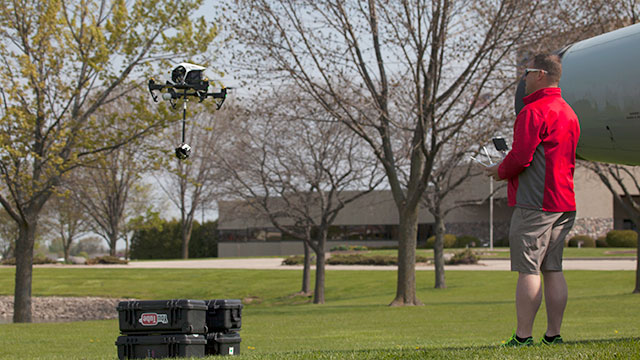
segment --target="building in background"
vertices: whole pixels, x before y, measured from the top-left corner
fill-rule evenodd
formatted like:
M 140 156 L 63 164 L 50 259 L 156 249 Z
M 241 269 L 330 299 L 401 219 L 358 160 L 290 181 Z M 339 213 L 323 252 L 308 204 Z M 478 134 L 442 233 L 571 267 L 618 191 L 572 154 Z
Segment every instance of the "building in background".
M 266 217 L 243 201 L 228 201 L 219 203 L 219 232 L 218 257 L 225 257 L 287 255 L 303 254 L 303 241 L 285 237 L 274 227 Z M 327 244 L 327 250 L 337 245 L 364 245 L 370 247 L 392 247 L 397 245 L 398 214 L 390 190 L 378 190 L 370 193 L 349 204 L 341 211 L 330 229 Z M 577 209 L 576 223 L 569 237 L 576 235 L 588 235 L 594 238 L 605 235 L 609 230 L 629 228 L 630 224 L 621 207 L 614 203 L 614 198 L 598 177 L 589 170 L 581 167 L 576 167 L 575 182 Z M 448 200 L 447 207 L 456 207 L 445 219 L 447 233 L 473 236 L 485 243 L 489 243 L 489 177 L 477 176 L 468 179 Z M 502 186 L 494 196 L 493 226 L 494 242 L 499 244 L 508 234 L 509 223 L 513 209 L 507 205 L 506 187 Z M 424 244 L 427 238 L 433 235 L 434 217 L 422 206 L 419 215 L 418 244 Z M 494 183 L 495 188 L 504 183 Z

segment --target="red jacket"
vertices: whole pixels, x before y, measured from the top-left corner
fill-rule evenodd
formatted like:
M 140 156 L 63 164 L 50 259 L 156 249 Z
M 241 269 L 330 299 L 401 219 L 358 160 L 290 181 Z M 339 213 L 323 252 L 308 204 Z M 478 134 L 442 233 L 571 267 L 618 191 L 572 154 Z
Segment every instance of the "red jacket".
M 523 98 L 525 106 L 519 113 L 514 124 L 514 132 L 512 149 L 499 166 L 498 173 L 501 178 L 508 179 L 508 205 L 553 212 L 576 211 L 573 177 L 574 176 L 576 148 L 580 133 L 578 118 L 569 105 L 562 99 L 560 87 L 541 89 Z

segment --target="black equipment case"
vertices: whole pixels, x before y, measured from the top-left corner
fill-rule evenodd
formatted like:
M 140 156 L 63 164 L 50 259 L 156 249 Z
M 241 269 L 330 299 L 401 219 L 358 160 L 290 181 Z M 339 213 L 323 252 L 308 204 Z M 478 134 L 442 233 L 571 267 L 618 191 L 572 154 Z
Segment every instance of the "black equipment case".
M 153 334 L 181 333 L 184 334 L 207 334 L 206 320 L 208 307 L 206 302 L 202 300 L 196 300 L 178 299 L 176 300 L 132 301 L 124 301 L 119 303 L 117 307 L 119 314 L 119 320 L 120 332 L 123 334 L 134 334 L 138 333 Z
M 206 323 L 209 333 L 220 332 L 239 331 L 241 327 L 241 315 L 243 306 L 240 299 L 220 299 L 216 300 L 210 300 L 206 302 L 207 306 Z
M 240 355 L 240 346 L 241 339 L 240 335 L 236 332 L 229 332 L 227 333 L 211 333 L 207 334 L 207 344 L 205 350 L 205 355 Z
M 205 335 L 191 334 L 192 335 L 180 334 L 165 335 L 136 335 L 122 336 L 118 337 L 116 344 L 118 348 L 118 356 L 119 360 L 130 359 L 160 358 L 173 357 L 204 357 L 207 341 Z

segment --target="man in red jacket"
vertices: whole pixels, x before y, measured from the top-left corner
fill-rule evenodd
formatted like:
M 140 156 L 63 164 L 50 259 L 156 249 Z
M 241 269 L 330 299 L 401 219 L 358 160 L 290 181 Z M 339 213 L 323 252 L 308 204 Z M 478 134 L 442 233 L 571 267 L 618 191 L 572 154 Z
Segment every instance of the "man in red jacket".
M 560 329 L 568 295 L 567 285 L 562 272 L 562 255 L 565 237 L 573 226 L 576 210 L 573 177 L 575 165 L 575 154 L 580 132 L 577 116 L 568 104 L 563 100 L 558 86 L 562 70 L 560 57 L 542 53 L 532 60 L 525 71 L 526 95 L 523 100 L 525 105 L 516 118 L 512 149 L 500 164 L 486 168 L 487 174 L 497 180 L 508 180 L 508 204 L 515 207 L 511 222 L 509 234 L 511 262 L 511 270 L 519 272 L 516 290 L 517 329 L 504 346 L 533 345 L 532 331 L 533 323 L 542 300 L 541 271 L 544 281 L 544 293 L 547 312 L 547 330 L 541 341 L 544 345 L 562 343 Z

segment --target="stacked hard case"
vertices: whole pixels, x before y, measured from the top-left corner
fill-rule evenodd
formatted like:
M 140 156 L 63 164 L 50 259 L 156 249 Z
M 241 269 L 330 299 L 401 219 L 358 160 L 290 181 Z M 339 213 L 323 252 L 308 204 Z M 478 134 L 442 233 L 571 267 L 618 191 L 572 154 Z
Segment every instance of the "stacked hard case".
M 220 299 L 218 300 L 211 300 L 207 301 L 207 307 L 206 324 L 209 330 L 207 337 L 207 345 L 205 351 L 206 355 L 220 354 L 221 355 L 239 355 L 241 338 L 238 332 L 241 328 L 241 324 L 242 304 L 240 300 L 234 299 Z
M 235 355 L 240 353 L 239 345 L 241 340 L 238 334 L 241 324 L 241 313 L 242 305 L 240 300 L 195 300 L 179 299 L 177 300 L 140 301 L 128 301 L 120 302 L 117 307 L 119 314 L 119 323 L 121 335 L 116 342 L 119 359 L 133 359 L 179 357 L 202 357 L 206 355 Z

